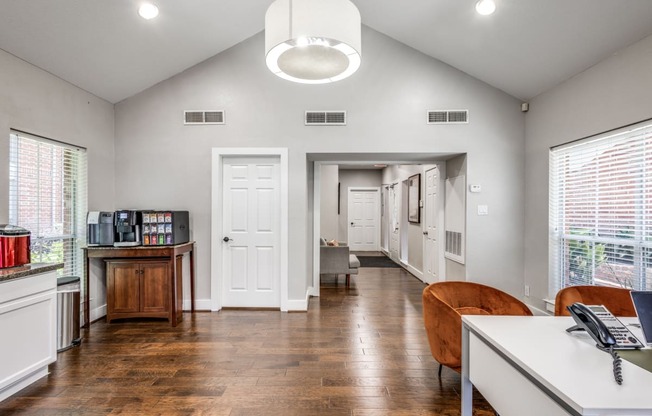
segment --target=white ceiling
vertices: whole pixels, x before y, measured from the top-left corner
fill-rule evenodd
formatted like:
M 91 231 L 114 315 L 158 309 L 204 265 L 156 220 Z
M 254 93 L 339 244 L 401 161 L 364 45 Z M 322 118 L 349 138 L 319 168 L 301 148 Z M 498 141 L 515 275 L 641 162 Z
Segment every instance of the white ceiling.
M 135 11 L 141 0 L 0 0 L 0 48 L 102 98 L 115 103 L 170 77 L 242 41 L 264 29 L 264 13 L 273 0 L 154 0 L 160 9 L 160 16 L 152 21 L 142 20 Z M 474 9 L 475 0 L 353 0 L 360 10 L 364 24 L 397 40 L 463 71 L 520 99 L 527 100 L 588 68 L 622 48 L 652 34 L 652 0 L 496 0 L 497 10 L 493 16 L 479 16 Z

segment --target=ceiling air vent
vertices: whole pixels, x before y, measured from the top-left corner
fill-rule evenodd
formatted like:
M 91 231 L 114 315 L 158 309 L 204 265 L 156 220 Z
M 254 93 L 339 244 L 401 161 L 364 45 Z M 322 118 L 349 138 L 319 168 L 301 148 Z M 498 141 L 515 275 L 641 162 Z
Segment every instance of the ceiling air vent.
M 305 125 L 319 125 L 324 126 L 331 125 L 340 125 L 338 126 L 346 125 L 346 111 L 306 111 L 305 116 Z
M 427 112 L 427 124 L 459 124 L 468 123 L 468 110 L 434 110 Z
M 219 124 L 225 124 L 224 117 L 224 111 L 209 111 L 184 111 L 184 125 L 196 125 Z

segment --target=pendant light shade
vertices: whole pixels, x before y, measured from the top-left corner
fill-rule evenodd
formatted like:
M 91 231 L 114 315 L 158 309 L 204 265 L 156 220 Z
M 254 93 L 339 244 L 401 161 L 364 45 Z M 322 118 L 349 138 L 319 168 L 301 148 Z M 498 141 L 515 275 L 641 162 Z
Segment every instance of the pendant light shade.
M 266 62 L 269 69 L 280 77 L 294 82 L 316 84 L 338 81 L 351 75 L 359 68 L 361 61 L 361 16 L 355 5 L 348 0 L 276 0 L 267 10 L 265 18 L 265 36 Z

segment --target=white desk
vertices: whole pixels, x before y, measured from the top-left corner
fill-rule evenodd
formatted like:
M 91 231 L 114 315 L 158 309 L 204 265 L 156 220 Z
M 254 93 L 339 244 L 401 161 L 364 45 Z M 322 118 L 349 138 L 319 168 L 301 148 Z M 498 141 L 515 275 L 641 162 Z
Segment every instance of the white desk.
M 624 382 L 620 386 L 614 381 L 611 355 L 597 349 L 588 334 L 569 334 L 564 330 L 575 323 L 571 317 L 467 316 L 463 316 L 462 347 L 462 416 L 472 416 L 472 386 L 476 387 L 501 416 L 604 415 L 652 415 L 652 373 L 624 360 L 622 364 Z M 620 319 L 625 323 L 638 320 L 631 319 Z M 641 330 L 630 327 L 637 336 Z

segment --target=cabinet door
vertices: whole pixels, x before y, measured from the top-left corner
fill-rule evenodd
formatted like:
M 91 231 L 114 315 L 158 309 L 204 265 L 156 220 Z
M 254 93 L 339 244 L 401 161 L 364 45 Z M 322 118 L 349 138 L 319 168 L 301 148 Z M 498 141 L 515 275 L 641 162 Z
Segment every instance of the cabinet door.
M 141 308 L 141 312 L 165 312 L 169 311 L 170 294 L 168 286 L 169 278 L 168 262 L 145 262 L 140 264 L 142 272 L 141 293 L 140 304 Z
M 140 269 L 138 264 L 125 262 L 126 263 L 112 263 L 108 264 L 107 277 L 107 311 L 109 315 L 116 313 L 134 313 L 139 311 L 140 285 Z

